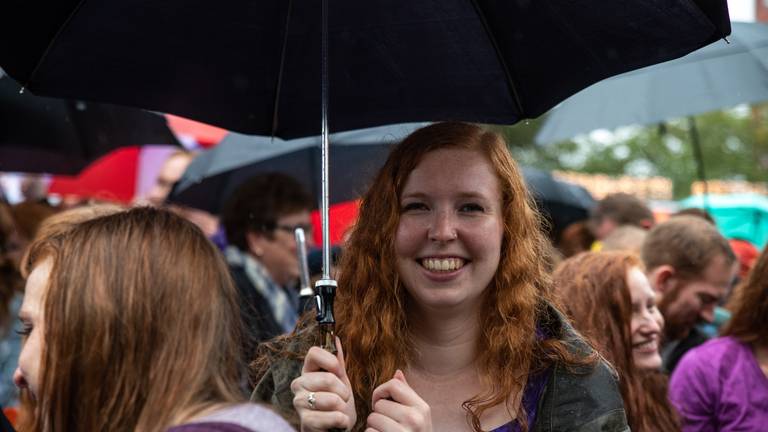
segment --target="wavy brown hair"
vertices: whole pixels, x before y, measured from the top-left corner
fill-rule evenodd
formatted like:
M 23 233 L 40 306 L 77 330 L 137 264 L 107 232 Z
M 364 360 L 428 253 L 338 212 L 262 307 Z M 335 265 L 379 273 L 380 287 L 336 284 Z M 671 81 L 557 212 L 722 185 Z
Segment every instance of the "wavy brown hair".
M 620 388 L 631 430 L 639 432 L 672 431 L 680 429 L 677 416 L 667 398 L 667 380 L 660 371 L 641 371 L 635 365 L 632 354 L 631 335 L 632 300 L 627 281 L 628 271 L 634 267 L 643 267 L 639 257 L 630 252 L 585 252 L 563 261 L 554 273 L 554 286 L 567 314 L 575 326 L 616 369 L 620 377 Z
M 432 125 L 416 131 L 394 148 L 361 201 L 357 223 L 351 230 L 341 262 L 336 312 L 337 333 L 345 347 L 347 371 L 356 400 L 358 419 L 357 429 L 362 429 L 371 410 L 370 396 L 375 388 L 390 379 L 398 368 L 404 369 L 414 353 L 406 310 L 410 295 L 398 278 L 394 240 L 400 217 L 400 196 L 410 173 L 414 170 L 427 153 L 442 149 L 465 149 L 482 153 L 492 165 L 500 184 L 504 226 L 499 267 L 485 294 L 480 326 L 483 330 L 479 338 L 477 365 L 486 391 L 466 401 L 464 407 L 474 430 L 481 431 L 480 418 L 486 410 L 505 402 L 522 389 L 531 371 L 546 367 L 556 361 L 566 365 L 592 365 L 595 359 L 588 353 L 572 354 L 573 347 L 558 339 L 539 340 L 536 336 L 537 322 L 550 302 L 550 280 L 546 271 L 547 255 L 550 249 L 542 232 L 542 220 L 525 185 L 520 169 L 511 157 L 501 136 L 475 125 L 456 122 L 446 122 Z M 260 370 L 267 366 L 263 358 L 255 364 Z M 525 413 L 521 412 L 521 421 L 525 427 Z
M 765 331 L 768 326 L 768 247 L 766 247 L 761 254 L 745 281 L 736 288 L 728 304 L 728 309 L 734 314 L 720 333 L 724 336 L 731 336 L 747 344 L 754 346 L 768 346 L 768 336 Z
M 148 208 L 137 208 L 84 222 L 61 234 L 38 240 L 31 247 L 27 261 L 31 268 L 50 256 L 54 262 L 43 302 L 44 333 L 39 396 L 31 431 L 103 430 L 118 431 L 163 431 L 204 409 L 239 400 L 238 384 L 243 372 L 239 355 L 239 326 L 236 293 L 225 264 L 215 248 L 194 225 L 167 211 Z

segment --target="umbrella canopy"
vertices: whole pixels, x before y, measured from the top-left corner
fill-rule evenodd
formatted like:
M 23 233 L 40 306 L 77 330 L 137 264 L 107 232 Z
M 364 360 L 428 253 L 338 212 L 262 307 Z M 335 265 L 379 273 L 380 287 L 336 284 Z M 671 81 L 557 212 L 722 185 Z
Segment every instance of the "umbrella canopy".
M 239 185 L 249 178 L 260 173 L 281 172 L 297 179 L 317 198 L 321 195 L 319 136 L 287 141 L 265 137 L 230 133 L 214 148 L 202 153 L 191 163 L 169 197 L 170 202 L 205 210 L 217 215 L 229 197 Z M 427 124 L 415 123 L 379 127 L 339 133 L 332 136 L 331 166 L 337 166 L 330 192 L 330 203 L 337 203 L 355 199 L 363 192 L 369 181 L 386 159 L 392 144 L 398 142 L 413 131 Z
M 529 1 L 447 0 L 438 2 L 373 0 L 364 2 L 342 0 L 331 3 L 328 18 L 330 95 L 330 131 L 340 131 L 412 121 L 457 120 L 509 124 L 540 115 L 571 94 L 609 76 L 684 55 L 730 33 L 726 0 L 563 0 Z M 0 66 L 35 94 L 81 98 L 140 107 L 179 115 L 240 132 L 289 138 L 318 135 L 321 122 L 321 2 L 266 1 L 213 3 L 198 1 L 170 2 L 61 0 L 41 14 L 37 3 L 16 1 L 4 6 L 0 22 Z
M 113 150 L 126 146 L 150 144 L 178 144 L 162 116 L 137 109 L 72 100 L 66 100 L 20 94 L 18 84 L 0 72 L 0 171 L 42 173 L 73 175 L 78 173 L 90 163 Z
M 595 200 L 584 187 L 554 178 L 551 173 L 531 167 L 522 167 L 523 173 L 526 182 L 543 214 L 551 222 L 550 233 L 553 238 L 558 239 L 561 231 L 572 223 L 587 219 L 591 209 L 595 204 Z
M 705 198 L 701 195 L 692 196 L 680 202 L 682 207 L 687 208 L 692 207 L 705 209 L 713 216 L 720 231 L 727 237 L 747 240 L 762 249 L 768 242 L 768 197 L 757 194 L 733 194 L 729 195 L 709 195 Z
M 93 162 L 76 176 L 69 176 L 57 175 L 52 178 L 48 190 L 48 194 L 66 197 L 73 196 L 79 199 L 92 199 L 118 202 L 127 204 L 132 202 L 136 196 L 141 196 L 153 185 L 166 158 L 177 149 L 172 146 L 142 146 L 144 147 L 133 146 L 121 148 L 113 151 Z
M 218 146 L 201 154 L 191 163 L 169 197 L 170 202 L 201 209 L 216 214 L 220 212 L 224 203 L 239 185 L 253 175 L 276 171 L 290 175 L 300 181 L 316 197 L 320 196 L 320 179 L 317 173 L 320 155 L 318 144 L 320 137 L 314 137 L 288 141 L 231 133 L 225 137 Z M 391 146 L 425 124 L 402 124 L 340 133 L 332 135 L 331 160 L 333 165 L 339 167 L 334 174 L 335 181 L 331 186 L 330 203 L 342 203 L 359 197 L 364 191 L 372 177 L 384 163 Z M 556 179 L 548 172 L 529 167 L 522 167 L 523 175 L 540 208 L 549 219 L 557 232 L 572 222 L 585 219 L 595 200 L 583 187 Z M 332 240 L 337 241 L 346 227 L 344 221 L 335 221 Z M 348 210 L 357 207 L 346 205 L 345 222 L 354 219 Z M 319 230 L 314 233 L 319 244 Z
M 768 100 L 768 25 L 759 23 L 733 23 L 733 32 L 729 39 L 730 43 L 716 42 L 682 58 L 631 72 L 602 81 L 567 99 L 552 111 L 535 138 L 537 143 L 544 144 L 565 140 L 579 134 L 601 128 L 612 129 L 623 125 L 657 123 L 672 118 L 692 115 L 745 103 L 751 103 Z

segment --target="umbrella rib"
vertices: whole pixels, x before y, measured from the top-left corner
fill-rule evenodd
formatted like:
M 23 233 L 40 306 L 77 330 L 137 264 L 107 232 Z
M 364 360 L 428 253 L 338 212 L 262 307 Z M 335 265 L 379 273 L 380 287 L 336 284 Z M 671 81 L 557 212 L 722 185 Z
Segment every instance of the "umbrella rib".
M 273 108 L 272 130 L 271 135 L 274 138 L 276 134 L 278 126 L 278 110 L 282 84 L 287 47 L 290 20 L 293 0 L 288 0 L 287 12 L 284 30 L 284 34 L 277 80 Z
M 75 8 L 71 11 L 69 15 L 57 31 L 55 36 L 53 37 L 35 66 L 26 82 L 22 87 L 21 91 L 23 92 L 24 88 L 28 86 L 32 81 L 38 70 L 44 62 L 47 56 L 51 50 L 61 34 L 68 25 L 72 19 L 77 13 L 83 4 L 87 0 L 80 0 Z
M 501 65 L 512 97 L 521 116 L 522 117 L 526 117 L 518 91 L 513 79 L 509 68 L 507 64 L 496 40 L 494 37 L 486 18 L 477 0 L 472 0 L 472 3 L 485 30 L 486 34 L 490 40 L 496 54 L 497 58 Z

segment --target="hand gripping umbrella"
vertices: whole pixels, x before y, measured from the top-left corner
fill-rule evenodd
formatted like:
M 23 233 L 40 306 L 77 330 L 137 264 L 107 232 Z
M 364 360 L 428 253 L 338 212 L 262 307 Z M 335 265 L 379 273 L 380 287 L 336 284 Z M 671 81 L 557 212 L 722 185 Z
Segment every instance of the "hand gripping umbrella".
M 40 14 L 37 3 L 17 1 L 5 6 L 0 21 L 0 40 L 13 42 L 0 45 L 0 65 L 33 93 L 107 101 L 168 112 L 241 132 L 290 138 L 317 134 L 317 118 L 322 118 L 323 154 L 327 156 L 328 113 L 334 120 L 334 132 L 384 124 L 449 119 L 491 123 L 512 123 L 541 114 L 566 97 L 596 81 L 630 70 L 678 57 L 730 33 L 726 0 L 525 0 L 365 1 L 337 0 L 330 15 L 327 1 L 266 0 L 225 2 L 218 5 L 201 1 L 146 2 L 135 0 L 61 0 Z M 324 277 L 319 292 L 331 294 L 326 220 L 324 231 Z M 333 319 L 330 307 L 324 307 L 320 317 L 321 328 Z M 334 90 L 334 105 L 329 113 L 327 102 L 329 84 Z M 322 170 L 327 187 L 327 163 Z M 323 305 L 332 306 L 331 295 Z

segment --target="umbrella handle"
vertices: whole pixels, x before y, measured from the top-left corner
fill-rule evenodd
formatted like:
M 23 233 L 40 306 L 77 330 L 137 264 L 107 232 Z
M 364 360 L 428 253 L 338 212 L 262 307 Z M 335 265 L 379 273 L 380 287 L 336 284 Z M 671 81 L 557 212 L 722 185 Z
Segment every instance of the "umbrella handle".
M 316 296 L 317 314 L 316 318 L 318 325 L 321 338 L 321 347 L 332 354 L 337 355 L 337 350 L 335 340 L 335 319 L 333 313 L 333 308 L 336 288 L 337 284 L 335 280 L 328 279 L 318 280 L 315 287 L 317 294 Z M 333 428 L 328 432 L 345 432 L 341 429 Z

